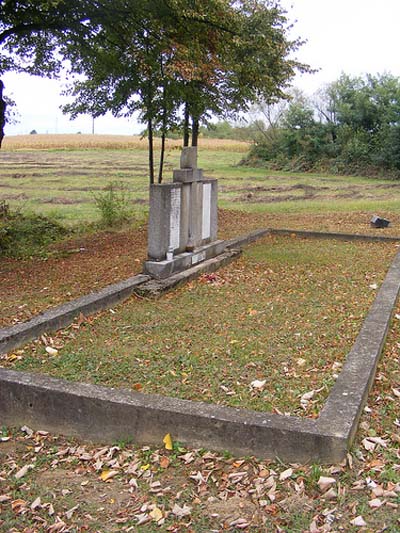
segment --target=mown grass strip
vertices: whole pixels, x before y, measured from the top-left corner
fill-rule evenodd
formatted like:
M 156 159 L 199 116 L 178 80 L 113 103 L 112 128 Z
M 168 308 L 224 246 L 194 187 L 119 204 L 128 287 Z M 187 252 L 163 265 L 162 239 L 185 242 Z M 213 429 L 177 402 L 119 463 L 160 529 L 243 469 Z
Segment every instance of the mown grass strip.
M 62 332 L 52 339 L 47 339 L 58 351 L 57 356 L 49 356 L 41 340 L 2 361 L 4 365 L 20 370 L 43 372 L 73 381 L 83 381 L 188 399 L 259 410 L 315 417 L 327 395 L 356 336 L 388 266 L 397 248 L 392 244 L 313 241 L 280 237 L 269 237 L 248 249 L 241 260 L 216 274 L 210 274 L 156 301 L 137 299 Z M 373 255 L 379 257 L 379 262 L 370 261 Z

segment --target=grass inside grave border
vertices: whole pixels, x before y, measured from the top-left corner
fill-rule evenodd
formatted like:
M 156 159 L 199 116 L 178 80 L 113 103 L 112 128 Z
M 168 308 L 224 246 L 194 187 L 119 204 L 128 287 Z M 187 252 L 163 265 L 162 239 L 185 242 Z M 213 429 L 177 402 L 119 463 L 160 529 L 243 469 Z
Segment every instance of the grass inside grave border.
M 1 358 L 4 366 L 20 370 L 48 373 L 53 376 L 79 382 L 88 382 L 192 400 L 299 416 L 317 417 L 335 379 L 358 333 L 379 285 L 397 248 L 392 244 L 327 241 L 312 241 L 287 237 L 268 237 L 248 248 L 243 259 L 216 274 L 207 275 L 157 300 L 132 300 L 113 310 L 104 312 L 24 348 Z M 56 355 L 46 352 L 43 340 L 58 351 Z M 197 297 L 209 306 L 205 311 L 195 305 Z M 204 346 L 205 340 L 217 342 L 213 349 Z M 227 327 L 226 320 L 235 315 L 235 324 Z M 142 354 L 132 354 L 134 344 Z M 378 263 L 371 261 L 372 254 L 380 258 Z M 191 311 L 181 319 L 182 310 Z M 122 336 L 124 340 L 118 347 L 117 339 Z M 186 337 L 176 335 L 184 329 Z M 350 300 L 358 294 L 356 301 Z

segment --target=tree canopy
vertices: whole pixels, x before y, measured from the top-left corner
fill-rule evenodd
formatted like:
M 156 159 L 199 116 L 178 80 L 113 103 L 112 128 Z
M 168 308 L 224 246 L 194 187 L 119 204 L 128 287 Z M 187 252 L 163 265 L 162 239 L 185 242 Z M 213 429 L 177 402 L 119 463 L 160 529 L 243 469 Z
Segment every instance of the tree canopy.
M 277 1 L 263 0 L 80 0 L 48 0 L 23 2 L 4 0 L 0 5 L 0 74 L 8 70 L 24 71 L 40 75 L 54 75 L 60 68 L 63 60 L 67 60 L 68 67 L 75 80 L 69 92 L 75 99 L 64 109 L 74 117 L 83 112 L 96 117 L 110 111 L 117 116 L 129 116 L 138 111 L 147 128 L 149 139 L 149 157 L 150 179 L 154 182 L 153 130 L 161 131 L 163 141 L 168 130 L 181 128 L 185 145 L 189 144 L 189 135 L 196 146 L 200 123 L 206 123 L 210 116 L 228 116 L 246 108 L 260 98 L 271 102 L 283 97 L 290 81 L 297 71 L 307 71 L 308 67 L 291 58 L 301 44 L 301 40 L 289 40 L 288 35 L 289 27 L 284 12 Z M 162 147 L 159 168 L 159 182 L 162 178 L 163 153 Z
M 261 141 L 253 150 L 253 156 L 258 156 L 277 168 L 290 168 L 302 170 L 324 169 L 331 172 L 350 173 L 358 172 L 375 173 L 381 171 L 392 172 L 398 176 L 400 169 L 400 79 L 389 73 L 375 75 L 353 76 L 343 74 L 339 79 L 323 88 L 314 99 L 297 94 L 288 105 L 280 120 L 277 135 Z

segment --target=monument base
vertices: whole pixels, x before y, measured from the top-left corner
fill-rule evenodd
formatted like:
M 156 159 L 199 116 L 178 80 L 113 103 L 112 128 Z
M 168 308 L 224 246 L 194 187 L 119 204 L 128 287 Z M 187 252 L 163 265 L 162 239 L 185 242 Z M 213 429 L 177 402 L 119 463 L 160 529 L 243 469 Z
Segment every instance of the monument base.
M 219 240 L 198 248 L 191 252 L 184 252 L 174 256 L 171 260 L 154 261 L 150 260 L 144 262 L 143 269 L 143 273 L 151 276 L 157 279 L 164 279 L 193 266 L 203 261 L 214 257 L 222 253 L 225 249 L 227 245 L 226 241 Z

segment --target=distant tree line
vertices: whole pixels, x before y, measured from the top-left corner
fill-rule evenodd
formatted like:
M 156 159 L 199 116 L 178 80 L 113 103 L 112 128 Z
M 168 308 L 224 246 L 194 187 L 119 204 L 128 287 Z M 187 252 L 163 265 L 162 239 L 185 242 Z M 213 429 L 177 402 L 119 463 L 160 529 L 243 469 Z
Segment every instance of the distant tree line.
M 264 115 L 264 121 L 258 121 L 258 135 L 248 157 L 248 162 L 266 164 L 271 168 L 304 171 L 321 170 L 343 174 L 357 173 L 372 174 L 385 173 L 400 177 L 400 79 L 390 74 L 374 75 L 368 74 L 359 78 L 343 74 L 339 79 L 320 90 L 314 98 L 308 98 L 298 92 L 294 93 L 291 101 L 279 106 L 261 106 L 260 110 Z

